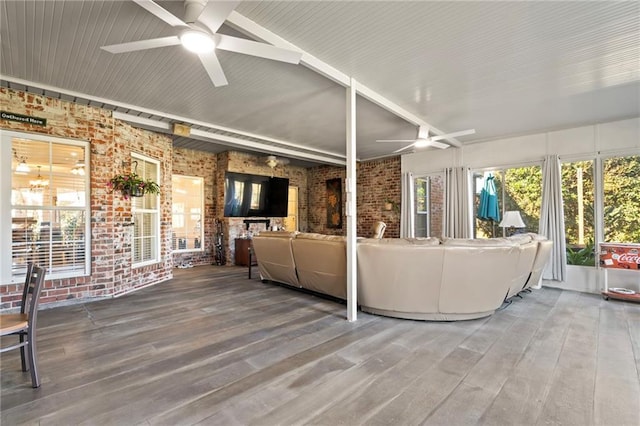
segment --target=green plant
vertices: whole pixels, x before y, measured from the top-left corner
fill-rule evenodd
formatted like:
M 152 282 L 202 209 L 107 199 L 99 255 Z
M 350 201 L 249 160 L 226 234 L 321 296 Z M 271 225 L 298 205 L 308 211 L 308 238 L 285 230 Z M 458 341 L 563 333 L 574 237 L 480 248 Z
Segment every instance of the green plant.
M 117 190 L 121 191 L 125 199 L 129 197 L 143 196 L 145 193 L 156 194 L 160 193 L 160 186 L 152 180 L 148 179 L 145 180 L 135 173 L 130 173 L 128 174 L 119 174 L 110 179 L 108 185 L 111 189 L 111 191 Z
M 567 246 L 566 252 L 567 256 L 567 264 L 571 265 L 588 266 L 595 266 L 595 245 L 593 240 L 589 240 L 584 247 L 573 247 Z

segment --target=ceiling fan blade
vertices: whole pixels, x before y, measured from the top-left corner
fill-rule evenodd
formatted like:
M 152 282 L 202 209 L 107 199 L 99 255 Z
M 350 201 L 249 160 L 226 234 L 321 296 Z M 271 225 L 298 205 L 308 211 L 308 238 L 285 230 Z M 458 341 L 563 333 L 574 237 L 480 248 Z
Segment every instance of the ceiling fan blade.
M 415 140 L 376 140 L 376 142 L 380 142 L 384 143 L 391 142 L 395 143 L 398 142 L 405 142 L 403 143 L 415 142 Z
M 137 4 L 149 12 L 165 22 L 170 25 L 175 27 L 180 26 L 187 26 L 187 24 L 181 20 L 153 1 L 151 0 L 132 0 Z
M 197 20 L 204 24 L 212 33 L 216 33 L 226 19 L 241 1 L 210 1 L 207 4 Z
M 393 151 L 393 153 L 398 153 L 409 149 L 413 147 L 416 144 L 411 144 L 409 145 L 404 147 L 400 149 Z
M 160 38 L 144 40 L 111 45 L 100 47 L 102 49 L 114 54 L 130 52 L 161 47 L 171 46 L 180 44 L 180 39 L 176 36 L 169 36 Z
M 203 54 L 198 54 L 198 58 L 199 57 L 213 84 L 217 87 L 224 86 L 228 84 L 228 82 L 223 71 L 218 59 L 214 52 Z
M 429 146 L 433 146 L 433 147 L 441 149 L 445 149 L 450 147 L 451 146 L 445 143 L 434 141 L 430 141 L 429 144 Z
M 426 126 L 419 126 L 417 139 L 428 139 L 429 137 L 429 128 Z
M 267 44 L 219 34 L 214 34 L 215 43 L 217 48 L 224 50 L 240 53 L 293 64 L 299 64 L 302 54 L 299 52 L 274 46 Z
M 452 138 L 460 136 L 470 135 L 471 134 L 475 134 L 475 129 L 470 129 L 468 130 L 467 130 L 440 135 L 430 138 L 431 141 L 436 141 L 444 139 Z

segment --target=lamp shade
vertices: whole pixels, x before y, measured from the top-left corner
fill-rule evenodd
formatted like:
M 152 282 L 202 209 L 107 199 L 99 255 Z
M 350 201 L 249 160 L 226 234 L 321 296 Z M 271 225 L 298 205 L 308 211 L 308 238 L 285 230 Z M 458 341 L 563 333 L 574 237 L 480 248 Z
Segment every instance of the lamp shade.
M 522 219 L 519 211 L 505 211 L 503 219 L 498 226 L 505 228 L 506 227 L 523 228 L 526 226 Z

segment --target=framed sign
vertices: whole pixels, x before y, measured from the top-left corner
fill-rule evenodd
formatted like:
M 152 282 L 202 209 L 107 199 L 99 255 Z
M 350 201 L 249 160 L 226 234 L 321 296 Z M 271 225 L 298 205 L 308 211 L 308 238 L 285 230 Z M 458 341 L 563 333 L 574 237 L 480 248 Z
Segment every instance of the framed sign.
M 609 268 L 633 270 L 640 270 L 640 244 L 610 243 L 600 243 L 599 260 L 600 266 L 603 268 Z
M 327 228 L 342 228 L 342 187 L 341 178 L 336 178 L 334 179 L 330 179 L 326 181 L 326 199 L 327 221 Z

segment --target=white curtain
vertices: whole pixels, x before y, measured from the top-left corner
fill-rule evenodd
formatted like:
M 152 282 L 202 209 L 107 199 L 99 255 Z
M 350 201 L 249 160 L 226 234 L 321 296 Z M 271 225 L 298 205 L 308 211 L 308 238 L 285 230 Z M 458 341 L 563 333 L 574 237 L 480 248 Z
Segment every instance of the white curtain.
M 558 155 L 550 155 L 545 158 L 543 166 L 542 199 L 541 213 L 539 225 L 539 233 L 554 241 L 550 262 L 543 274 L 544 279 L 549 279 L 561 281 L 565 281 L 566 273 L 566 248 L 563 204 L 562 193 L 561 164 Z
M 470 175 L 470 170 L 465 167 L 445 169 L 445 201 L 444 224 L 444 236 L 454 238 L 468 238 L 472 237 L 471 206 Z
M 400 238 L 413 238 L 415 235 L 415 221 L 414 210 L 415 206 L 414 193 L 414 181 L 413 174 L 409 172 L 402 174 L 401 191 L 401 201 L 400 234 Z

